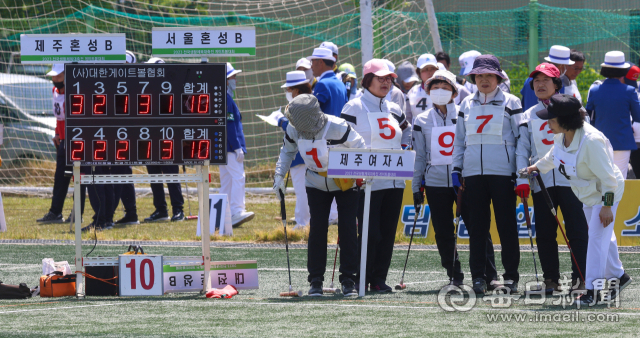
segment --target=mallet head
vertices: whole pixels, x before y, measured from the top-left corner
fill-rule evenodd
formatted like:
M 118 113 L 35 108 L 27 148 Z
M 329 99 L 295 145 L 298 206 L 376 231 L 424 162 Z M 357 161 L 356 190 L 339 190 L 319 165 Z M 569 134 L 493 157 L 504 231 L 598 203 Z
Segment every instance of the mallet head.
M 298 291 L 282 292 L 280 293 L 280 297 L 301 297 L 302 295 L 302 291 L 300 290 Z
M 395 285 L 395 289 L 398 290 L 402 290 L 406 289 L 406 284 L 402 283 L 400 284 Z

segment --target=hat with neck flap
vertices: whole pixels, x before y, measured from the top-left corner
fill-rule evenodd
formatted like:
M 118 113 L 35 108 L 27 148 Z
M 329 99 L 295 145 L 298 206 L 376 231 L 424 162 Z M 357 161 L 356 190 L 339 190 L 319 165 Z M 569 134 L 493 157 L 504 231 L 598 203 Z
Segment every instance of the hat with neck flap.
M 297 96 L 286 106 L 284 114 L 289 120 L 290 124 L 294 126 L 300 136 L 304 139 L 314 139 L 319 132 L 324 128 L 328 119 L 326 115 L 321 110 L 317 98 L 310 94 L 302 94 Z

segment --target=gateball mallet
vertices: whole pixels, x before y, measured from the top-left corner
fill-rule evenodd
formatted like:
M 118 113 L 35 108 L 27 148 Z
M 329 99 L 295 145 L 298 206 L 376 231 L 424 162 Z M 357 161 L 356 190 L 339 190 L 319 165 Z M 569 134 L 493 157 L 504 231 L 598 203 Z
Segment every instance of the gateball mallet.
M 536 259 L 534 249 L 532 237 L 532 229 L 530 216 L 529 214 L 528 203 L 527 199 L 521 196 L 521 200 L 523 204 L 524 208 L 524 214 L 527 226 L 529 236 L 530 240 L 531 250 L 533 258 L 535 272 L 536 280 L 536 288 L 532 291 L 537 291 L 541 290 L 541 286 L 540 284 L 538 275 Z
M 335 270 L 339 245 L 339 243 L 340 239 L 338 235 L 337 241 L 335 254 L 334 259 L 332 278 L 329 288 L 323 288 L 323 292 L 328 293 L 332 293 L 334 294 L 341 293 L 341 290 L 338 288 L 334 288 L 334 282 Z
M 459 226 L 461 219 L 462 204 L 463 192 L 463 188 L 459 188 L 456 194 L 456 217 L 454 220 L 454 249 L 452 263 L 452 270 L 450 280 L 450 285 L 453 285 L 455 266 L 457 251 L 457 246 L 458 232 Z
M 285 244 L 287 260 L 288 269 L 289 285 L 289 292 L 280 292 L 280 297 L 302 297 L 302 290 L 294 291 L 293 289 L 291 280 L 290 263 L 288 246 L 287 229 L 286 225 L 287 220 L 286 216 L 285 199 L 283 191 L 279 191 L 280 197 L 281 214 L 284 231 Z M 288 182 L 288 176 L 287 178 L 287 184 Z M 287 185 L 285 184 L 285 190 Z
M 407 264 L 414 234 L 418 216 L 421 209 L 421 205 L 416 204 L 415 206 L 414 204 L 415 211 L 414 220 L 410 238 L 410 241 L 405 262 L 401 279 L 399 284 L 395 285 L 395 289 L 398 290 L 402 290 L 406 289 L 406 284 L 404 284 L 404 278 Z M 422 193 L 423 188 L 421 187 L 420 189 Z

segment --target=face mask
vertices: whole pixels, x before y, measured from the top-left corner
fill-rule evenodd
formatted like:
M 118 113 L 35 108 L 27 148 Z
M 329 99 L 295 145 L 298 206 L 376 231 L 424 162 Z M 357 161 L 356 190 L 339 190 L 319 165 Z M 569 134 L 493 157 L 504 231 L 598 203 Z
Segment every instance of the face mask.
M 230 79 L 227 81 L 228 91 L 232 92 L 236 90 L 236 79 Z
M 64 88 L 64 82 L 55 82 L 54 80 L 53 85 L 59 90 L 60 90 Z
M 305 73 L 306 79 L 310 81 L 310 83 L 313 82 L 314 77 L 313 75 L 313 71 L 310 69 L 304 71 Z
M 447 90 L 443 89 L 433 89 L 435 90 L 431 90 L 429 95 L 434 104 L 439 105 L 445 105 L 449 103 L 451 99 L 452 95 L 452 91 Z
M 292 92 L 287 91 L 286 93 L 286 97 L 288 101 L 289 102 L 290 102 L 294 99 L 293 98 Z

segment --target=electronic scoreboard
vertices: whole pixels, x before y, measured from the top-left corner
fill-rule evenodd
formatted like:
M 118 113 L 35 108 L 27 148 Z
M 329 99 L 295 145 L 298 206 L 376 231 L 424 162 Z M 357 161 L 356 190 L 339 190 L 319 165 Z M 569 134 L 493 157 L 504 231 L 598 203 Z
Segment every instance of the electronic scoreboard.
M 202 165 L 206 159 L 213 165 L 226 164 L 226 65 L 219 63 L 203 63 L 199 64 L 125 64 L 121 65 L 105 64 L 65 64 L 66 160 L 68 166 L 78 160 L 82 166 L 109 165 L 158 165 L 181 164 Z

